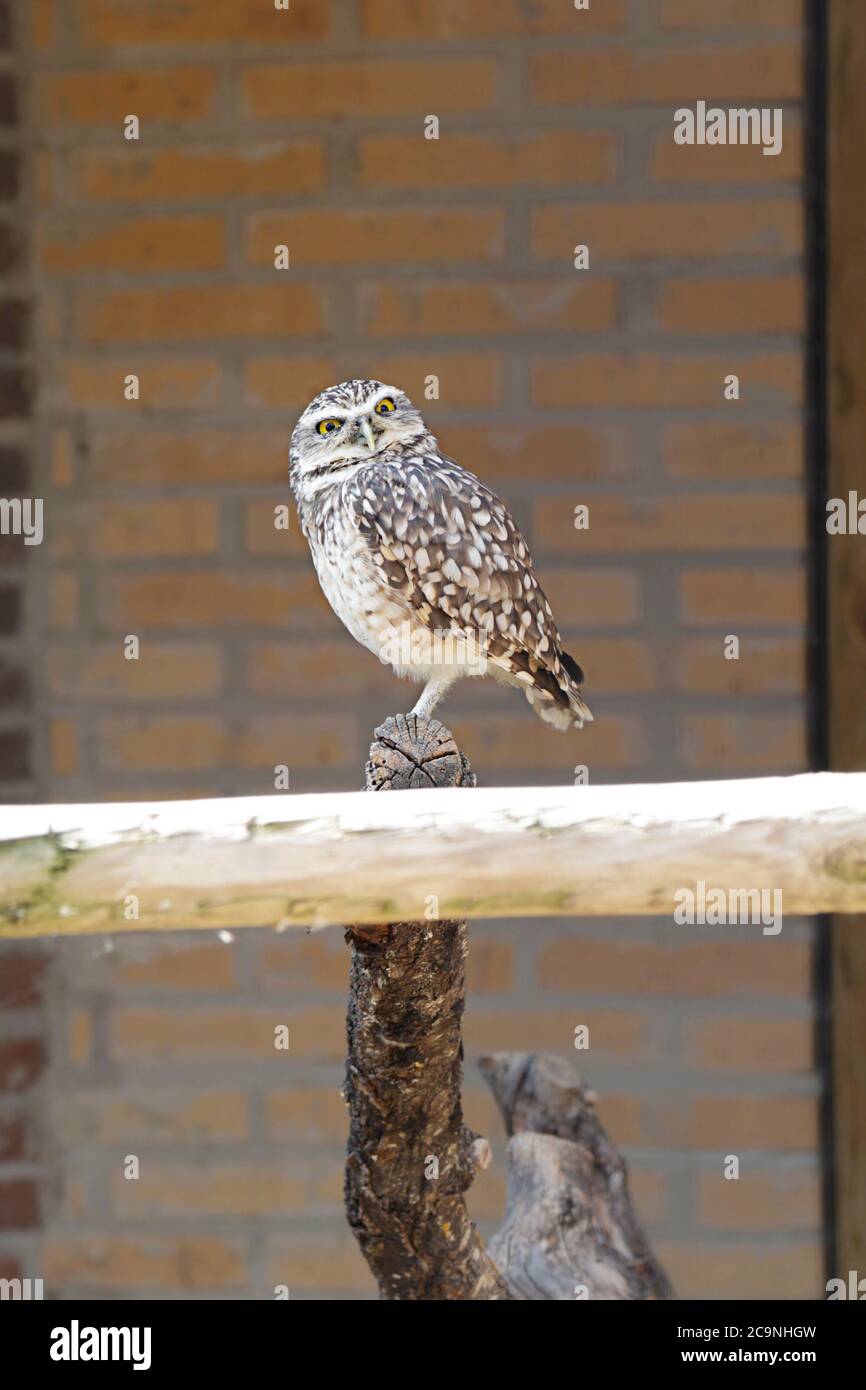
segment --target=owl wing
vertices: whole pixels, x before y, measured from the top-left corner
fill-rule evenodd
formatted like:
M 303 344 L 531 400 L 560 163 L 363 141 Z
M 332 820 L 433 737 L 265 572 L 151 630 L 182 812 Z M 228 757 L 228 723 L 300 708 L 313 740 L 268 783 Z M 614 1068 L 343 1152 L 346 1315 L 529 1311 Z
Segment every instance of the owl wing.
M 467 637 L 507 679 L 532 687 L 540 702 L 570 705 L 576 717 L 591 718 L 576 689 L 584 677 L 577 663 L 564 652 L 550 606 L 536 578 L 526 543 L 502 501 L 476 477 L 446 457 L 436 455 L 403 462 L 399 469 L 365 470 L 356 499 L 356 523 L 369 544 L 372 560 L 389 590 L 400 594 L 424 625 Z

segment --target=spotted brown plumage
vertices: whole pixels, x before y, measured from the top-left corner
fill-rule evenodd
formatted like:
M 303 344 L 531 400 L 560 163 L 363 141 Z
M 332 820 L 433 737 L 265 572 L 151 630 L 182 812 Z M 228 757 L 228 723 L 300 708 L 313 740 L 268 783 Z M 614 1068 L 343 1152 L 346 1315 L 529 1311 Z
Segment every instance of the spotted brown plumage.
M 426 683 L 413 712 L 428 716 L 449 685 L 460 676 L 490 674 L 522 689 L 540 717 L 564 730 L 593 718 L 578 689 L 584 676 L 576 661 L 564 651 L 549 603 L 537 579 L 526 543 L 503 502 L 477 478 L 445 455 L 406 395 L 396 388 L 372 381 L 351 381 L 322 392 L 307 407 L 293 433 L 290 454 L 290 477 L 302 524 L 325 596 L 354 637 L 400 673 Z

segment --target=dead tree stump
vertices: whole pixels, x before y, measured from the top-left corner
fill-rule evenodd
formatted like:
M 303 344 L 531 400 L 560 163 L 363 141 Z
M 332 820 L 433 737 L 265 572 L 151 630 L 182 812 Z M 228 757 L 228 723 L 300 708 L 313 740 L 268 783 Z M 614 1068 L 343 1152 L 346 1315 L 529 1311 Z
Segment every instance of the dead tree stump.
M 489 1144 L 464 1127 L 461 1103 L 462 1061 L 461 1023 L 465 1002 L 466 922 L 421 919 L 346 928 L 346 938 L 352 949 L 345 1096 L 351 1113 L 344 1195 L 350 1225 L 386 1300 L 654 1299 L 671 1297 L 670 1286 L 654 1258 L 631 1205 L 625 1164 L 599 1125 L 589 1093 L 570 1064 L 556 1057 L 503 1054 L 482 1060 L 482 1070 L 497 1100 L 510 1138 L 508 1205 L 503 1225 L 486 1252 L 463 1199 L 477 1168 L 489 1162 Z M 438 722 L 399 714 L 377 729 L 366 771 L 367 789 L 378 791 L 444 786 L 474 786 L 473 772 L 448 731 Z M 425 907 L 424 882 L 418 882 L 419 918 Z
M 490 1149 L 464 1126 L 461 1105 L 462 1060 L 461 1021 L 465 999 L 466 923 L 458 921 L 421 920 L 346 929 L 346 937 L 352 948 L 346 1088 L 350 1119 L 345 1195 L 349 1223 L 378 1282 L 384 1300 L 471 1300 L 508 1298 L 507 1290 L 467 1213 L 464 1197 L 479 1162 L 486 1162 Z M 400 715 L 377 728 L 367 769 L 367 787 L 379 791 L 416 787 L 474 785 L 469 765 L 442 724 Z M 424 884 L 419 882 L 419 915 L 424 909 Z
M 627 1165 L 606 1134 L 595 1112 L 595 1094 L 584 1086 L 573 1063 L 556 1056 L 521 1053 L 502 1053 L 480 1058 L 480 1068 L 497 1101 L 508 1135 L 508 1194 L 504 1220 L 488 1249 L 514 1296 L 540 1300 L 600 1299 L 611 1300 L 663 1300 L 673 1298 L 672 1286 L 654 1256 L 635 1211 L 629 1191 Z

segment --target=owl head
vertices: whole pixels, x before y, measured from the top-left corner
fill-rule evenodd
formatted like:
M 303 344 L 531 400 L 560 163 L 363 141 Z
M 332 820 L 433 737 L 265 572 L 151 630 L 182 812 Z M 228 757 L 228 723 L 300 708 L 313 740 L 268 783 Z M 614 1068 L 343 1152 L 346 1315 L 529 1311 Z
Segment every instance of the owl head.
M 290 481 L 296 496 L 310 497 L 322 488 L 340 481 L 356 467 L 395 445 L 405 445 L 425 436 L 427 432 L 422 416 L 401 389 L 377 381 L 351 380 L 331 387 L 318 394 L 305 409 L 293 431 L 290 448 Z

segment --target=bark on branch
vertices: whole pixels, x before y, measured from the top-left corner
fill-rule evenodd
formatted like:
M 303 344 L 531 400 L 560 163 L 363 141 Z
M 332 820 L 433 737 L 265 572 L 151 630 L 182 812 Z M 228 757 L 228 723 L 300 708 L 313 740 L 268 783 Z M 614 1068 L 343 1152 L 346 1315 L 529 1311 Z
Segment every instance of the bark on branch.
M 597 1121 L 592 1096 L 569 1064 L 555 1057 L 503 1053 L 482 1060 L 482 1070 L 497 1100 L 510 1138 L 508 1203 L 503 1225 L 486 1253 L 463 1199 L 477 1168 L 489 1161 L 490 1146 L 463 1125 L 461 1102 L 462 1064 L 461 1023 L 465 999 L 466 924 L 458 920 L 428 920 L 358 925 L 345 930 L 352 951 L 346 1090 L 351 1118 L 345 1189 L 348 1219 L 386 1300 L 647 1299 L 671 1297 L 669 1284 L 654 1259 L 630 1201 L 626 1166 Z M 367 769 L 367 788 L 381 791 L 423 786 L 473 786 L 474 776 L 448 730 L 438 723 L 398 715 L 377 730 Z M 419 910 L 424 900 L 425 885 L 417 883 Z
M 345 1190 L 348 1219 L 386 1300 L 495 1300 L 509 1297 L 503 1280 L 487 1255 L 463 1200 L 478 1165 L 490 1151 L 463 1123 L 461 1103 L 462 1060 L 461 1023 L 465 999 L 466 924 L 459 921 L 418 921 L 347 928 L 346 937 L 352 948 L 346 1087 L 350 1124 Z M 411 716 L 399 716 L 378 729 L 367 768 L 367 788 L 381 791 L 423 785 L 471 785 L 475 779 L 448 732 L 436 721 L 417 721 Z
M 671 1299 L 670 1283 L 653 1255 L 631 1201 L 626 1165 L 596 1117 L 594 1092 L 583 1085 L 574 1065 L 556 1056 L 504 1052 L 480 1059 L 481 1069 L 497 1101 L 508 1135 L 508 1198 L 503 1224 L 489 1246 L 489 1254 L 506 1279 L 513 1296 L 538 1300 L 572 1300 L 576 1298 L 616 1300 Z

